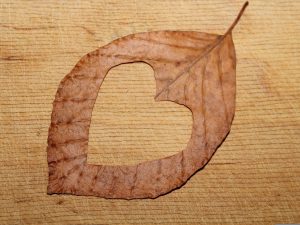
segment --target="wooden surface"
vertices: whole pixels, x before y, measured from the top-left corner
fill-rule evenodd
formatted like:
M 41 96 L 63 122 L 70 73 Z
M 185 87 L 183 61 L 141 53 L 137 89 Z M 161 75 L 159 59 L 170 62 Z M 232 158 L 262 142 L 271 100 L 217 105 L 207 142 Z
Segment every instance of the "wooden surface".
M 300 65 L 300 31 L 299 20 L 300 2 L 291 0 L 277 1 L 250 1 L 250 6 L 233 33 L 238 61 L 237 70 L 237 109 L 231 132 L 205 169 L 197 173 L 180 189 L 154 200 L 106 200 L 101 198 L 46 194 L 47 178 L 46 145 L 53 99 L 60 81 L 83 55 L 117 38 L 131 33 L 158 30 L 191 30 L 222 34 L 235 18 L 243 2 L 230 0 L 222 1 L 169 0 L 165 1 L 38 1 L 2 1 L 0 9 L 0 192 L 0 224 L 226 224 L 253 224 L 300 223 Z M 90 135 L 88 162 L 100 164 L 130 164 L 171 155 L 181 150 L 188 140 L 191 130 L 191 112 L 185 108 L 170 102 L 154 102 L 155 84 L 152 70 L 147 64 L 138 63 L 119 66 L 111 70 L 102 86 L 93 113 Z

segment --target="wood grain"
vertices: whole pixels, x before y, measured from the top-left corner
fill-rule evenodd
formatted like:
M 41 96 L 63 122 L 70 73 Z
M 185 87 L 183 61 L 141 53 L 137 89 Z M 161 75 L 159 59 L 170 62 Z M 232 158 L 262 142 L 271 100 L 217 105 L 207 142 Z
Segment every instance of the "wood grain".
M 300 50 L 299 1 L 278 0 L 267 3 L 262 1 L 251 1 L 249 7 L 233 34 L 237 53 L 237 109 L 231 132 L 205 169 L 194 175 L 183 188 L 154 200 L 107 200 L 91 197 L 80 197 L 64 195 L 46 196 L 47 176 L 46 148 L 52 103 L 59 82 L 83 55 L 121 36 L 136 32 L 159 30 L 191 30 L 222 34 L 234 18 L 243 2 L 230 0 L 205 2 L 189 0 L 165 1 L 46 1 L 2 1 L 0 9 L 0 180 L 0 224 L 122 224 L 170 224 L 257 224 L 300 223 L 300 166 L 300 98 L 300 69 L 299 62 Z M 167 102 L 154 103 L 153 97 L 155 92 L 152 70 L 146 64 L 130 64 L 115 68 L 108 75 L 100 91 L 102 99 L 98 98 L 93 112 L 88 161 L 101 164 L 130 164 L 171 155 L 184 146 L 190 135 L 191 113 L 186 109 Z M 159 132 L 164 139 L 157 139 L 155 132 Z

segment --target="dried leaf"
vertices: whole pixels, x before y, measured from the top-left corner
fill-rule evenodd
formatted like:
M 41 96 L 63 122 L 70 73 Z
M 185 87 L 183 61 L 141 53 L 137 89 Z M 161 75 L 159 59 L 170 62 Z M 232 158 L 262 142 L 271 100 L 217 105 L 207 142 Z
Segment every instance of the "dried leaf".
M 108 198 L 122 198 L 126 199 L 141 198 L 154 198 L 181 186 L 198 170 L 206 164 L 229 132 L 235 109 L 235 74 L 236 62 L 234 46 L 232 39 L 232 30 L 242 15 L 248 3 L 246 2 L 235 21 L 224 35 L 211 34 L 196 32 L 164 31 L 133 34 L 116 40 L 84 56 L 61 82 L 55 97 L 48 140 L 48 155 L 49 175 L 48 194 L 59 193 L 66 193 L 78 195 L 90 195 Z M 101 83 L 110 69 L 119 64 L 142 61 L 150 65 L 153 69 L 156 82 L 156 101 L 166 100 L 187 106 L 193 113 L 193 125 L 191 138 L 183 151 L 172 156 L 156 160 L 144 162 L 134 166 L 105 166 L 87 164 L 89 130 L 93 108 Z

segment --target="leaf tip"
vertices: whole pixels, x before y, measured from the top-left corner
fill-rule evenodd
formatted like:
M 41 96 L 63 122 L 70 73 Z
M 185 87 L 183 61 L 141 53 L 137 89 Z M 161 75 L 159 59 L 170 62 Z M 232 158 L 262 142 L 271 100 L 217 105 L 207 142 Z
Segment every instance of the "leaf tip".
M 154 96 L 154 100 L 156 101 L 160 101 L 164 99 L 162 95 L 163 91 L 158 93 Z

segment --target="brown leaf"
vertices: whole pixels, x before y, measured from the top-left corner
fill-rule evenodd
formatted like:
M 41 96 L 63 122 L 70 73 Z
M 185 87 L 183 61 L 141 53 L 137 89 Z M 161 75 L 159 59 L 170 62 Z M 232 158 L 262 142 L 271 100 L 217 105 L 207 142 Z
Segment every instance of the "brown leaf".
M 54 100 L 47 150 L 48 154 L 49 176 L 48 193 L 66 193 L 78 195 L 90 195 L 108 198 L 122 198 L 126 199 L 141 198 L 154 198 L 181 186 L 198 170 L 206 164 L 229 132 L 235 109 L 235 74 L 236 62 L 234 46 L 232 39 L 232 30 L 242 15 L 248 3 L 246 2 L 232 25 L 224 35 L 209 34 L 197 32 L 163 31 L 133 34 L 116 40 L 84 56 L 61 82 Z M 153 69 L 156 82 L 156 101 L 165 100 L 172 101 L 187 107 L 193 112 L 193 125 L 191 138 L 183 151 L 172 156 L 156 160 L 144 162 L 134 166 L 105 166 L 87 164 L 88 139 L 89 129 L 93 107 L 101 84 L 106 75 L 111 68 L 124 63 L 136 62 L 142 61 L 150 65 Z

